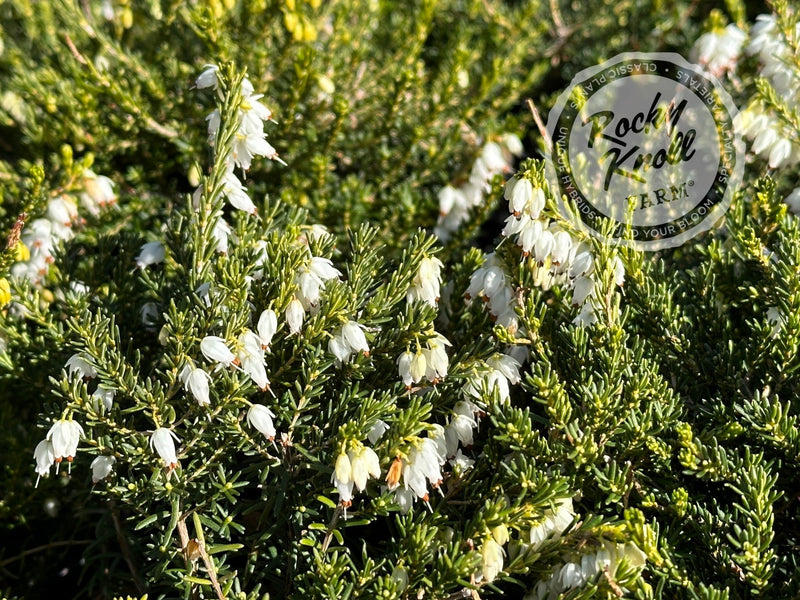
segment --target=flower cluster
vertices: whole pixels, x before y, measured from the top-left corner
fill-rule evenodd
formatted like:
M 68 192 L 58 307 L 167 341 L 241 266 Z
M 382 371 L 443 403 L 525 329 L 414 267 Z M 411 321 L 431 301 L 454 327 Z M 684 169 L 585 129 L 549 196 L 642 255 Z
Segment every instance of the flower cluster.
M 334 267 L 330 259 L 322 257 L 312 256 L 309 249 L 307 259 L 304 265 L 300 267 L 295 276 L 296 289 L 294 297 L 289 303 L 285 311 L 285 317 L 291 334 L 299 334 L 301 330 L 307 312 L 315 313 L 319 308 L 322 289 L 327 281 L 340 279 L 341 272 Z
M 238 167 L 245 171 L 249 170 L 254 157 L 261 156 L 286 164 L 280 159 L 276 150 L 266 139 L 264 128 L 266 122 L 272 121 L 272 111 L 261 102 L 264 94 L 255 94 L 253 84 L 245 77 L 242 82 L 242 98 L 238 113 L 240 126 L 235 136 L 230 156 L 226 157 L 227 169 L 224 178 L 223 194 L 233 207 L 254 214 L 256 209 L 243 184 L 235 174 L 235 168 Z M 218 67 L 208 64 L 196 81 L 196 88 L 201 89 L 209 88 L 218 89 Z M 207 118 L 209 143 L 214 144 L 221 124 L 221 116 L 218 110 L 214 110 Z M 223 231 L 226 225 L 219 225 Z
M 417 272 L 407 293 L 407 298 L 408 302 L 421 301 L 426 303 L 435 308 L 439 300 L 441 280 L 441 272 L 443 265 L 440 260 L 434 257 L 425 257 L 421 261 Z
M 414 438 L 411 442 L 411 447 L 405 455 L 396 457 L 390 468 L 386 478 L 388 489 L 395 492 L 395 499 L 402 512 L 407 512 L 410 508 L 415 497 L 421 499 L 427 503 L 429 499 L 428 482 L 434 489 L 438 489 L 442 482 L 441 468 L 446 462 L 445 456 L 446 452 L 444 437 L 442 429 L 438 428 L 436 437 Z M 400 489 L 399 485 L 401 474 L 404 486 Z
M 79 423 L 71 419 L 60 419 L 53 424 L 44 440 L 37 445 L 34 451 L 34 459 L 36 463 L 37 485 L 40 477 L 49 475 L 50 467 L 55 464 L 57 474 L 61 463 L 66 458 L 71 471 L 71 464 L 76 454 L 80 439 L 84 437 L 83 429 Z
M 359 493 L 365 489 L 369 478 L 379 478 L 381 473 L 379 457 L 373 449 L 356 440 L 351 440 L 347 451 L 341 451 L 337 457 L 331 479 L 339 494 L 341 504 L 345 509 L 352 504 L 354 486 Z
M 499 324 L 513 332 L 517 330 L 519 326 L 518 318 L 515 309 L 515 299 L 516 293 L 510 279 L 506 273 L 502 262 L 495 253 L 490 253 L 481 267 L 476 270 L 471 277 L 470 284 L 465 294 L 466 299 L 480 298 L 484 301 L 494 320 Z
M 735 119 L 735 125 L 738 132 L 752 140 L 752 151 L 766 159 L 770 167 L 774 169 L 800 162 L 800 144 L 791 128 L 773 108 L 766 106 L 762 99 L 757 99 L 739 113 Z M 794 71 L 788 67 L 791 56 L 791 51 L 779 28 L 774 15 L 759 15 L 750 31 L 750 41 L 745 50 L 747 54 L 757 56 L 761 64 L 760 75 L 767 79 L 791 112 L 800 109 L 797 91 L 800 83 Z M 796 33 L 800 35 L 800 25 Z
M 464 395 L 468 398 L 478 401 L 484 401 L 484 389 L 491 395 L 496 390 L 501 402 L 507 401 L 510 397 L 510 385 L 516 385 L 521 380 L 519 370 L 521 365 L 519 360 L 510 354 L 506 353 L 496 353 L 469 377 L 463 388 Z M 522 347 L 514 347 L 513 352 L 519 352 L 515 349 Z
M 452 345 L 445 337 L 438 333 L 434 334 L 427 342 L 424 347 L 417 342 L 416 352 L 406 349 L 398 358 L 399 374 L 406 388 L 410 389 L 414 384 L 418 384 L 424 379 L 434 385 L 443 379 L 447 374 L 449 363 L 446 348 Z
M 226 367 L 237 368 L 247 374 L 250 378 L 262 391 L 268 389 L 269 381 L 266 371 L 265 350 L 269 345 L 277 326 L 277 319 L 273 310 L 269 309 L 258 318 L 258 334 L 248 328 L 241 332 L 234 343 L 234 351 L 229 346 L 226 340 L 218 336 L 208 335 L 201 340 L 200 350 L 207 360 L 216 364 L 216 370 Z M 181 371 L 181 378 L 187 391 L 191 392 L 200 404 L 208 404 L 208 387 L 209 375 L 201 370 L 188 365 Z
M 470 210 L 484 203 L 486 194 L 491 190 L 491 181 L 496 175 L 508 173 L 511 169 L 513 159 L 523 154 L 523 147 L 519 137 L 514 134 L 508 133 L 501 136 L 498 142 L 490 141 L 483 146 L 480 156 L 474 162 L 467 181 L 458 187 L 447 185 L 438 193 L 440 213 L 434 233 L 444 242 L 468 219 Z
M 364 327 L 355 321 L 348 321 L 333 335 L 329 341 L 328 348 L 340 364 L 348 363 L 352 354 L 360 352 L 363 352 L 365 356 L 369 356 L 369 348 L 364 331 Z
M 483 580 L 487 582 L 492 582 L 502 570 L 504 562 L 505 552 L 503 546 L 509 541 L 509 532 L 507 526 L 502 524 L 492 528 L 490 535 L 486 536 L 481 547 L 481 568 L 476 580 Z
M 26 225 L 21 236 L 22 245 L 18 251 L 18 261 L 11 268 L 12 277 L 27 279 L 40 286 L 54 261 L 54 253 L 60 243 L 68 241 L 74 237 L 74 228 L 82 222 L 79 213 L 79 207 L 91 215 L 98 215 L 102 209 L 114 204 L 117 198 L 112 181 L 108 177 L 98 175 L 87 168 L 80 179 L 82 190 L 76 194 L 63 193 L 48 202 L 45 216 L 35 219 Z
M 594 258 L 588 245 L 580 241 L 543 213 L 546 203 L 546 193 L 540 182 L 543 174 L 530 170 L 509 179 L 504 194 L 508 202 L 510 214 L 503 230 L 503 236 L 515 237 L 517 245 L 521 247 L 522 259 L 532 258 L 533 279 L 535 284 L 545 290 L 557 285 L 572 289 L 572 305 L 580 308 L 579 313 L 573 322 L 577 325 L 591 325 L 596 319 L 591 299 L 596 293 L 594 273 Z M 491 312 L 498 317 L 498 321 L 507 327 L 506 322 L 516 324 L 515 317 L 507 316 L 494 306 L 493 294 L 498 299 L 500 305 L 513 312 L 510 302 L 506 305 L 506 299 L 513 298 L 513 291 L 502 285 L 502 265 L 494 258 L 493 263 L 476 271 L 467 294 L 471 296 L 480 291 L 488 298 Z M 615 283 L 620 286 L 624 283 L 624 266 L 616 256 L 613 265 Z
M 641 571 L 646 563 L 646 555 L 634 542 L 620 543 L 614 543 L 604 540 L 601 547 L 597 552 L 585 554 L 578 559 L 563 564 L 555 567 L 549 579 L 538 582 L 532 591 L 526 596 L 524 600 L 552 600 L 563 597 L 562 594 L 581 587 L 602 572 L 613 581 L 620 565 L 625 562 L 629 568 Z M 620 588 L 620 595 L 628 592 L 624 588 Z
M 699 64 L 716 77 L 720 77 L 726 73 L 734 71 L 742 49 L 747 34 L 734 24 L 730 24 L 723 28 L 716 28 L 700 36 L 695 43 L 690 53 L 690 60 Z
M 532 527 L 529 534 L 530 543 L 534 548 L 540 545 L 548 539 L 553 539 L 557 538 L 564 533 L 574 520 L 575 515 L 571 498 L 563 498 L 554 502 L 554 508 L 546 510 L 540 523 Z

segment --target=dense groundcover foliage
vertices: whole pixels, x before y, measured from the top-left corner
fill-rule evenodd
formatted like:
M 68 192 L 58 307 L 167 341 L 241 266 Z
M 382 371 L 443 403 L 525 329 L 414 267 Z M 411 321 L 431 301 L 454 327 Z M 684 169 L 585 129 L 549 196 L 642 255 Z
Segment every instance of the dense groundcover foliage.
M 800 395 L 800 88 L 800 14 L 788 3 L 517 0 L 371 1 L 231 0 L 8 0 L 0 3 L 0 594 L 4 598 L 458 599 L 475 598 L 792 598 L 800 595 Z M 718 77 L 741 111 L 735 122 L 748 152 L 744 178 L 724 219 L 708 232 L 675 249 L 646 254 L 589 237 L 562 219 L 541 161 L 546 143 L 525 100 L 545 112 L 575 73 L 623 51 L 679 51 Z

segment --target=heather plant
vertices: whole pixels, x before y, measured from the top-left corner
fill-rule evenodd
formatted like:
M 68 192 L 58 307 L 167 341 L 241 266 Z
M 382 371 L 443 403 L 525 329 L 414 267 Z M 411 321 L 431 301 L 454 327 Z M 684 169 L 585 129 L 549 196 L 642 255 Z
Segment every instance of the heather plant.
M 800 15 L 779 1 L 761 15 L 738 3 L 650 2 L 282 2 L 221 0 L 188 2 L 10 2 L 1 3 L 0 188 L 0 413 L 2 420 L 0 591 L 4 597 L 269 598 L 791 598 L 800 593 L 797 456 L 800 229 L 797 221 L 800 150 Z M 744 178 L 724 219 L 710 231 L 676 248 L 649 254 L 590 236 L 568 219 L 542 161 L 548 142 L 541 115 L 573 74 L 620 51 L 690 49 L 691 59 L 721 80 L 741 109 L 735 124 L 748 149 Z

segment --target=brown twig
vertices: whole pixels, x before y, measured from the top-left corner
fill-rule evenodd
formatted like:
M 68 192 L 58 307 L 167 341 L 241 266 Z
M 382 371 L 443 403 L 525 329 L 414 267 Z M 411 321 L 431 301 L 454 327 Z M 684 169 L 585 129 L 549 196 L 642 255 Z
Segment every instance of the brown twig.
M 528 98 L 526 102 L 532 115 L 534 121 L 545 142 L 548 151 L 552 151 L 552 138 L 551 138 L 536 106 L 532 99 Z
M 25 557 L 39 552 L 58 547 L 89 544 L 96 540 L 86 539 L 88 540 L 65 540 L 52 542 L 29 549 L 21 552 L 15 556 L 0 562 L 0 568 L 5 567 Z
M 124 535 L 118 509 L 113 501 L 109 502 L 110 510 L 121 552 L 126 563 L 133 578 L 135 586 L 140 594 L 144 595 L 147 591 L 146 585 L 139 574 L 131 554 L 130 547 L 127 540 Z

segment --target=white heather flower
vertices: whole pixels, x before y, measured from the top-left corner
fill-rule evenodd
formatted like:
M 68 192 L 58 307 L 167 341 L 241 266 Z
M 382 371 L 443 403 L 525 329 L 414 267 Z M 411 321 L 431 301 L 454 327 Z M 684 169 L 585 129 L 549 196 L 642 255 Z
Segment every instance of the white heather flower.
M 581 586 L 587 581 L 588 575 L 582 571 L 581 567 L 582 566 L 572 562 L 568 562 L 561 568 L 558 575 L 558 579 L 562 588 L 569 589 Z
M 200 406 L 206 405 L 210 404 L 209 389 L 210 376 L 203 369 L 197 368 L 190 364 L 186 364 L 182 370 L 179 377 L 183 384 L 186 392 L 191 393 Z
M 223 338 L 216 336 L 206 336 L 201 340 L 200 347 L 202 353 L 207 360 L 218 363 L 221 367 L 222 365 L 229 366 L 234 365 L 237 359 L 231 350 L 227 347 L 226 342 Z
M 215 65 L 208 64 L 204 66 L 204 70 L 197 78 L 194 85 L 199 89 L 212 88 L 216 89 L 218 84 L 218 79 L 217 75 L 218 67 Z
M 474 466 L 475 461 L 464 455 L 461 449 L 458 449 L 453 457 L 449 461 L 453 467 L 457 475 L 460 475 Z
M 289 328 L 290 334 L 298 334 L 301 330 L 305 316 L 305 310 L 301 301 L 296 298 L 294 298 L 289 304 L 285 312 L 285 317 Z
M 597 316 L 592 306 L 591 302 L 586 302 L 577 316 L 572 322 L 575 325 L 582 327 L 591 325 L 597 322 Z
M 501 148 L 496 142 L 489 142 L 483 146 L 481 156 L 485 165 L 489 172 L 503 172 L 507 170 L 509 166 L 508 162 L 504 156 Z
M 412 373 L 412 362 L 414 355 L 410 350 L 406 350 L 397 358 L 399 374 L 406 388 L 410 388 L 414 380 Z
M 447 456 L 454 456 L 457 449 L 457 443 L 459 442 L 465 447 L 469 447 L 473 445 L 473 429 L 477 427 L 477 423 L 474 417 L 474 404 L 467 401 L 459 401 L 454 406 L 450 421 L 446 429 L 446 438 L 449 437 L 453 440 L 448 444 L 447 451 Z M 453 442 L 456 442 L 456 447 L 453 447 Z M 451 436 L 447 436 L 448 432 Z
M 206 121 L 208 121 L 207 131 L 209 144 L 213 144 L 220 127 L 221 123 L 221 116 L 218 109 L 216 109 L 206 117 Z
M 581 276 L 576 279 L 574 283 L 572 301 L 572 306 L 582 306 L 592 294 L 594 290 L 594 281 L 591 277 Z
M 77 221 L 78 217 L 77 207 L 75 201 L 68 197 L 64 196 L 59 196 L 48 202 L 47 209 L 47 216 L 50 221 L 54 223 L 67 228 L 72 227 L 73 223 Z
M 555 266 L 559 266 L 568 262 L 570 258 L 570 253 L 573 247 L 573 240 L 569 233 L 563 230 L 558 230 L 553 232 L 554 243 L 551 256 L 552 264 Z
M 239 335 L 237 347 L 237 357 L 240 363 L 242 370 L 249 375 L 253 382 L 263 391 L 269 387 L 269 382 L 266 370 L 266 364 L 260 338 L 249 329 Z
M 49 475 L 50 468 L 55 461 L 55 455 L 53 445 L 49 439 L 45 439 L 38 443 L 34 451 L 34 459 L 36 462 L 36 466 L 37 478 L 36 487 L 38 487 L 38 482 L 41 477 Z
M 92 480 L 95 484 L 101 480 L 106 478 L 111 472 L 112 468 L 116 461 L 115 457 L 112 456 L 100 455 L 93 460 L 90 466 L 92 470 Z
M 113 402 L 115 395 L 115 390 L 101 386 L 98 386 L 91 396 L 92 403 L 95 410 L 99 410 L 99 406 L 103 406 L 106 411 L 110 411 L 113 406 Z
M 52 444 L 55 460 L 57 466 L 56 470 L 58 473 L 58 466 L 65 457 L 70 464 L 77 452 L 77 447 L 80 439 L 84 437 L 84 433 L 80 424 L 73 420 L 67 420 L 61 419 L 53 424 L 46 437 Z
M 463 390 L 466 394 L 482 401 L 484 400 L 484 389 L 490 396 L 496 391 L 501 402 L 507 401 L 510 397 L 509 381 L 500 371 L 493 369 L 488 369 L 479 374 L 470 377 L 464 387 Z
M 533 252 L 534 258 L 539 265 L 543 264 L 551 254 L 555 245 L 555 240 L 553 234 L 547 230 L 543 230 L 537 239 L 534 245 Z
M 266 309 L 260 314 L 256 329 L 263 350 L 269 348 L 273 337 L 277 330 L 277 315 L 273 309 Z
M 71 377 L 77 374 L 79 377 L 89 379 L 93 378 L 97 376 L 97 371 L 91 363 L 79 354 L 73 354 L 67 361 L 65 365 L 69 375 Z
M 354 353 L 360 351 L 367 355 L 369 354 L 369 347 L 364 332 L 364 326 L 354 321 L 348 321 L 342 328 L 342 336 Z
M 409 302 L 416 301 L 422 301 L 435 308 L 439 299 L 441 279 L 441 269 L 444 267 L 440 260 L 434 257 L 425 257 L 421 261 L 417 272 L 413 279 L 407 294 L 407 299 Z
M 524 152 L 524 147 L 518 135 L 513 133 L 506 133 L 501 136 L 500 143 L 514 156 L 522 156 Z
M 365 356 L 369 356 L 369 347 L 364 333 L 363 326 L 354 321 L 348 321 L 329 341 L 328 349 L 341 363 L 347 363 L 353 353 L 364 352 Z
M 150 446 L 162 459 L 165 467 L 171 470 L 177 466 L 178 462 L 174 441 L 180 442 L 180 440 L 174 432 L 167 428 L 159 427 L 151 435 L 150 442 Z
M 359 444 L 356 448 L 352 449 L 348 452 L 348 456 L 351 468 L 351 478 L 357 490 L 362 492 L 366 487 L 368 477 L 376 478 L 380 477 L 380 462 L 376 453 L 369 447 Z
M 519 383 L 520 379 L 519 369 L 521 365 L 517 359 L 508 354 L 496 353 L 486 361 L 487 365 L 496 371 L 500 372 L 508 381 L 510 384 L 515 385 Z
M 408 350 L 402 353 L 398 359 L 399 374 L 405 385 L 408 389 L 413 384 L 419 383 L 425 377 L 428 370 L 426 354 L 430 353 L 419 350 L 414 353 Z
M 426 378 L 433 383 L 442 379 L 447 375 L 449 364 L 446 348 L 452 345 L 445 337 L 438 333 L 427 342 L 427 349 L 423 350 L 423 354 L 425 358 Z
M 502 570 L 504 561 L 504 549 L 491 537 L 487 537 L 484 541 L 481 549 L 482 567 L 482 571 L 483 579 L 488 582 L 493 581 Z
M 421 499 L 428 501 L 427 481 L 433 486 L 437 487 L 441 484 L 442 478 L 440 467 L 445 461 L 445 457 L 439 454 L 439 450 L 436 441 L 430 438 L 423 438 L 416 441 L 403 466 L 403 472 L 404 487 L 413 491 Z
M 98 215 L 100 209 L 116 203 L 117 196 L 114 190 L 114 184 L 112 180 L 105 176 L 95 174 L 92 170 L 88 169 L 83 172 L 83 182 L 85 191 L 81 195 L 81 206 L 94 215 Z
M 242 117 L 241 127 L 245 131 L 258 133 L 262 131 L 264 122 L 272 120 L 272 111 L 259 100 L 263 98 L 263 94 L 255 94 L 244 97 L 241 105 Z
M 584 250 L 577 254 L 572 262 L 569 271 L 569 276 L 573 279 L 584 275 L 588 275 L 592 273 L 594 266 L 594 261 L 593 256 L 590 251 Z
M 623 261 L 616 255 L 613 259 L 613 263 L 614 281 L 616 285 L 620 287 L 624 285 L 625 277 L 625 269 Z
M 544 513 L 542 522 L 531 528 L 529 536 L 530 543 L 534 548 L 550 537 L 557 538 L 569 527 L 573 520 L 575 515 L 571 498 L 566 498 L 555 501 L 555 510 L 548 508 Z
M 389 425 L 382 420 L 379 419 L 371 428 L 367 436 L 371 444 L 375 444 L 383 435 L 389 428 Z
M 222 254 L 227 254 L 228 248 L 228 240 L 231 233 L 231 228 L 225 220 L 221 216 L 216 220 L 211 236 L 217 242 L 216 251 Z
M 140 252 L 136 259 L 137 268 L 143 269 L 150 265 L 162 262 L 165 257 L 165 250 L 164 245 L 160 242 L 148 242 L 141 247 Z
M 770 150 L 768 160 L 770 168 L 776 169 L 787 163 L 792 154 L 792 144 L 788 139 L 781 137 L 775 141 Z
M 512 177 L 506 183 L 504 191 L 504 196 L 509 205 L 509 212 L 515 216 L 519 216 L 533 197 L 533 185 L 529 180 L 524 178 L 520 179 L 516 177 Z
M 438 195 L 440 211 L 440 216 L 445 217 L 455 209 L 461 211 L 466 212 L 468 205 L 467 199 L 463 191 L 448 185 L 439 191 Z
M 225 197 L 233 207 L 251 214 L 255 214 L 257 210 L 255 205 L 250 198 L 245 187 L 235 174 L 232 168 L 227 170 L 223 179 L 223 188 L 222 192 Z
M 346 507 L 350 505 L 352 501 L 354 481 L 352 475 L 352 467 L 350 459 L 347 453 L 343 452 L 338 455 L 335 462 L 334 469 L 331 480 L 338 492 L 340 497 L 340 503 Z
M 699 37 L 690 53 L 690 60 L 707 68 L 710 73 L 716 77 L 720 77 L 726 72 L 734 70 L 747 34 L 732 23 L 722 30 L 705 33 Z
M 255 404 L 250 407 L 247 416 L 247 420 L 249 424 L 261 433 L 270 441 L 274 440 L 276 435 L 276 431 L 273 420 L 274 415 L 270 409 L 260 404 Z
M 311 307 L 316 306 L 319 302 L 321 289 L 326 281 L 333 279 L 337 279 L 341 276 L 341 272 L 337 270 L 329 259 L 322 257 L 311 257 L 310 261 L 298 271 L 296 278 L 299 296 L 305 307 Z

